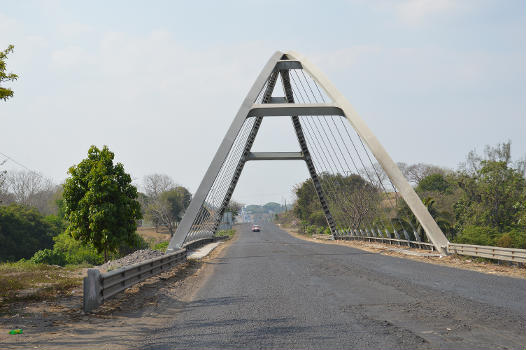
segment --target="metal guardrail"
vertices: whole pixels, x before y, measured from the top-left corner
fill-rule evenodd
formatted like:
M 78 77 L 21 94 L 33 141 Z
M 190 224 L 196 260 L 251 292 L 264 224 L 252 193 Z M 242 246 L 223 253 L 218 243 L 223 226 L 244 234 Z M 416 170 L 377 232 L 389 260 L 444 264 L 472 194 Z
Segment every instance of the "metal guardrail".
M 83 301 L 83 308 L 85 312 L 89 312 L 103 303 L 108 299 L 139 282 L 163 272 L 167 271 L 172 267 L 182 262 L 186 261 L 187 249 L 180 249 L 180 250 L 152 259 L 132 265 L 123 267 L 106 273 L 102 273 L 97 269 L 88 269 L 87 275 L 84 279 L 83 284 L 83 290 L 84 294 Z
M 484 246 L 464 244 L 449 243 L 447 247 L 448 254 L 455 254 L 478 257 L 486 258 L 504 261 L 509 261 L 521 263 L 526 263 L 526 249 L 508 248 L 489 246 Z M 380 237 L 357 236 L 343 235 L 336 235 L 333 237 L 337 240 L 360 240 L 372 242 L 380 242 L 390 244 L 394 244 L 420 248 L 434 250 L 433 244 L 425 242 L 414 241 L 399 239 Z
M 448 253 L 456 254 L 479 257 L 499 260 L 517 262 L 522 263 L 526 263 L 526 249 L 506 248 L 490 246 L 485 246 L 462 244 L 453 243 L 449 243 L 447 249 Z
M 378 242 L 390 244 L 401 245 L 418 248 L 431 250 L 435 249 L 433 244 L 425 242 L 408 240 L 399 239 L 382 237 L 355 236 L 347 235 L 334 235 L 335 240 L 360 240 L 372 242 Z

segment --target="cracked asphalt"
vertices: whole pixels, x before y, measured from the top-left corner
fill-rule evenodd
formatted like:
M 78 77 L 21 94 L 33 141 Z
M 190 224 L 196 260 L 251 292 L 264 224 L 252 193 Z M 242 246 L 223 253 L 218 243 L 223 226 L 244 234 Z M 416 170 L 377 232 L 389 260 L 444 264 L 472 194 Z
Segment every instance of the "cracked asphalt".
M 217 257 L 209 262 L 213 270 L 192 298 L 175 312 L 172 319 L 161 328 L 149 330 L 138 348 L 149 349 L 373 349 L 526 349 L 526 280 L 485 274 L 367 252 L 345 246 L 321 244 L 296 239 L 272 224 L 264 224 L 261 232 L 251 232 L 248 225 L 242 226 L 237 239 Z

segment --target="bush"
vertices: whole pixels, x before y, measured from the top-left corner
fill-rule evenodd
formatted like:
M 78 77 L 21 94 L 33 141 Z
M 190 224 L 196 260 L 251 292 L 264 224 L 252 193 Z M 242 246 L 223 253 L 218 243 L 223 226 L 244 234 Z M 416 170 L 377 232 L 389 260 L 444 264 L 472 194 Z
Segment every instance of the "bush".
M 451 185 L 442 174 L 436 173 L 427 176 L 422 179 L 418 184 L 416 188 L 417 192 L 428 191 L 434 191 L 442 193 L 450 192 Z
M 471 244 L 476 245 L 484 245 L 489 246 L 494 245 L 495 239 L 498 235 L 497 229 L 489 227 L 479 226 L 467 226 L 455 239 L 455 243 Z
M 313 224 L 313 225 L 320 226 L 324 225 L 326 223 L 326 219 L 325 215 L 323 211 L 319 210 L 312 213 L 309 217 L 309 222 Z
M 146 242 L 142 236 L 135 232 L 130 242 L 123 242 L 119 245 L 118 252 L 118 256 L 124 256 L 129 254 L 137 250 L 149 248 L 150 245 Z
M 36 252 L 30 260 L 32 262 L 36 264 L 42 264 L 55 265 L 64 266 L 66 263 L 66 256 L 61 252 L 49 249 L 44 249 Z
M 496 246 L 508 248 L 513 247 L 513 238 L 509 233 L 505 233 L 497 239 L 496 244 Z
M 470 244 L 477 245 L 496 246 L 510 248 L 515 248 L 526 249 L 526 232 L 516 228 L 510 229 L 504 233 L 499 233 L 497 229 L 483 226 L 467 226 L 462 233 L 457 236 L 454 241 L 456 243 Z
M 307 226 L 305 232 L 306 230 L 306 233 L 310 235 L 315 234 L 318 232 L 317 226 L 312 225 L 308 225 L 310 226 Z
M 231 229 L 227 230 L 219 230 L 216 234 L 215 236 L 218 237 L 227 237 L 232 238 L 235 233 L 235 231 L 234 229 Z
M 505 235 L 509 235 L 511 239 L 511 243 L 510 247 L 524 249 L 526 249 L 526 232 L 523 230 L 519 228 L 515 228 L 506 233 Z
M 155 244 L 152 249 L 155 250 L 157 250 L 165 252 L 168 246 L 169 242 L 162 242 Z
M 0 261 L 15 261 L 24 258 L 30 258 L 36 252 L 41 249 L 53 248 L 53 236 L 57 234 L 49 223 L 45 221 L 43 216 L 35 209 L 16 204 L 12 204 L 8 206 L 0 206 Z
M 54 238 L 55 244 L 52 250 L 65 256 L 66 263 L 75 265 L 80 264 L 101 265 L 104 261 L 103 255 L 97 252 L 93 245 L 85 245 L 64 232 Z

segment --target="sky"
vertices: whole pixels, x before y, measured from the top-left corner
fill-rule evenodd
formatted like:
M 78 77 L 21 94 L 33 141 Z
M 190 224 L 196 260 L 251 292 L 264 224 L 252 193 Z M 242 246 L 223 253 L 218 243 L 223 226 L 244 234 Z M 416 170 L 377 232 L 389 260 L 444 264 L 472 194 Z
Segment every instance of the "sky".
M 67 176 L 67 169 L 85 158 L 90 145 L 108 145 L 139 187 L 145 175 L 156 173 L 167 174 L 194 193 L 252 83 L 268 59 L 276 50 L 300 52 L 318 66 L 348 99 L 396 162 L 434 164 L 455 169 L 471 149 L 481 152 L 485 146 L 511 140 L 513 158 L 518 159 L 526 154 L 525 126 L 526 104 L 526 3 L 522 0 L 431 0 L 241 1 L 5 1 L 0 4 L 0 50 L 15 44 L 15 52 L 9 55 L 7 69 L 19 75 L 17 82 L 5 84 L 15 90 L 14 98 L 0 102 L 0 151 L 25 166 L 60 184 Z M 309 176 L 304 162 L 248 162 L 233 197 L 244 204 L 293 201 L 292 187 Z M 281 118 L 268 118 L 263 123 L 252 151 L 297 151 L 298 147 L 290 122 Z M 2 166 L 7 170 L 24 168 L 10 160 Z

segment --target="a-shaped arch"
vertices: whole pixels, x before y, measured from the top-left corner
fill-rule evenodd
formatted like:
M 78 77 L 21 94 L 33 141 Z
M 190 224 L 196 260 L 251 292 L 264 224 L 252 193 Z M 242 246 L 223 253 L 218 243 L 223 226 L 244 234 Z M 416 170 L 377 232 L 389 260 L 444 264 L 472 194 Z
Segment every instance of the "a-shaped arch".
M 346 99 L 318 69 L 298 53 L 277 51 L 269 60 L 259 75 L 242 104 L 208 169 L 169 245 L 169 250 L 179 248 L 197 240 L 213 237 L 230 200 L 246 161 L 271 159 L 296 160 L 305 161 L 329 228 L 333 234 L 342 234 L 399 237 L 402 232 L 407 240 L 411 234 L 418 240 L 422 239 L 418 232 L 421 228 L 438 251 L 445 253 L 448 241 L 420 199 L 397 166 L 362 119 Z M 300 147 L 301 152 L 251 152 L 251 148 L 264 117 L 278 116 L 291 118 Z M 394 215 L 392 208 L 402 197 L 416 220 L 402 220 Z M 281 85 L 282 96 L 274 96 L 277 85 Z

